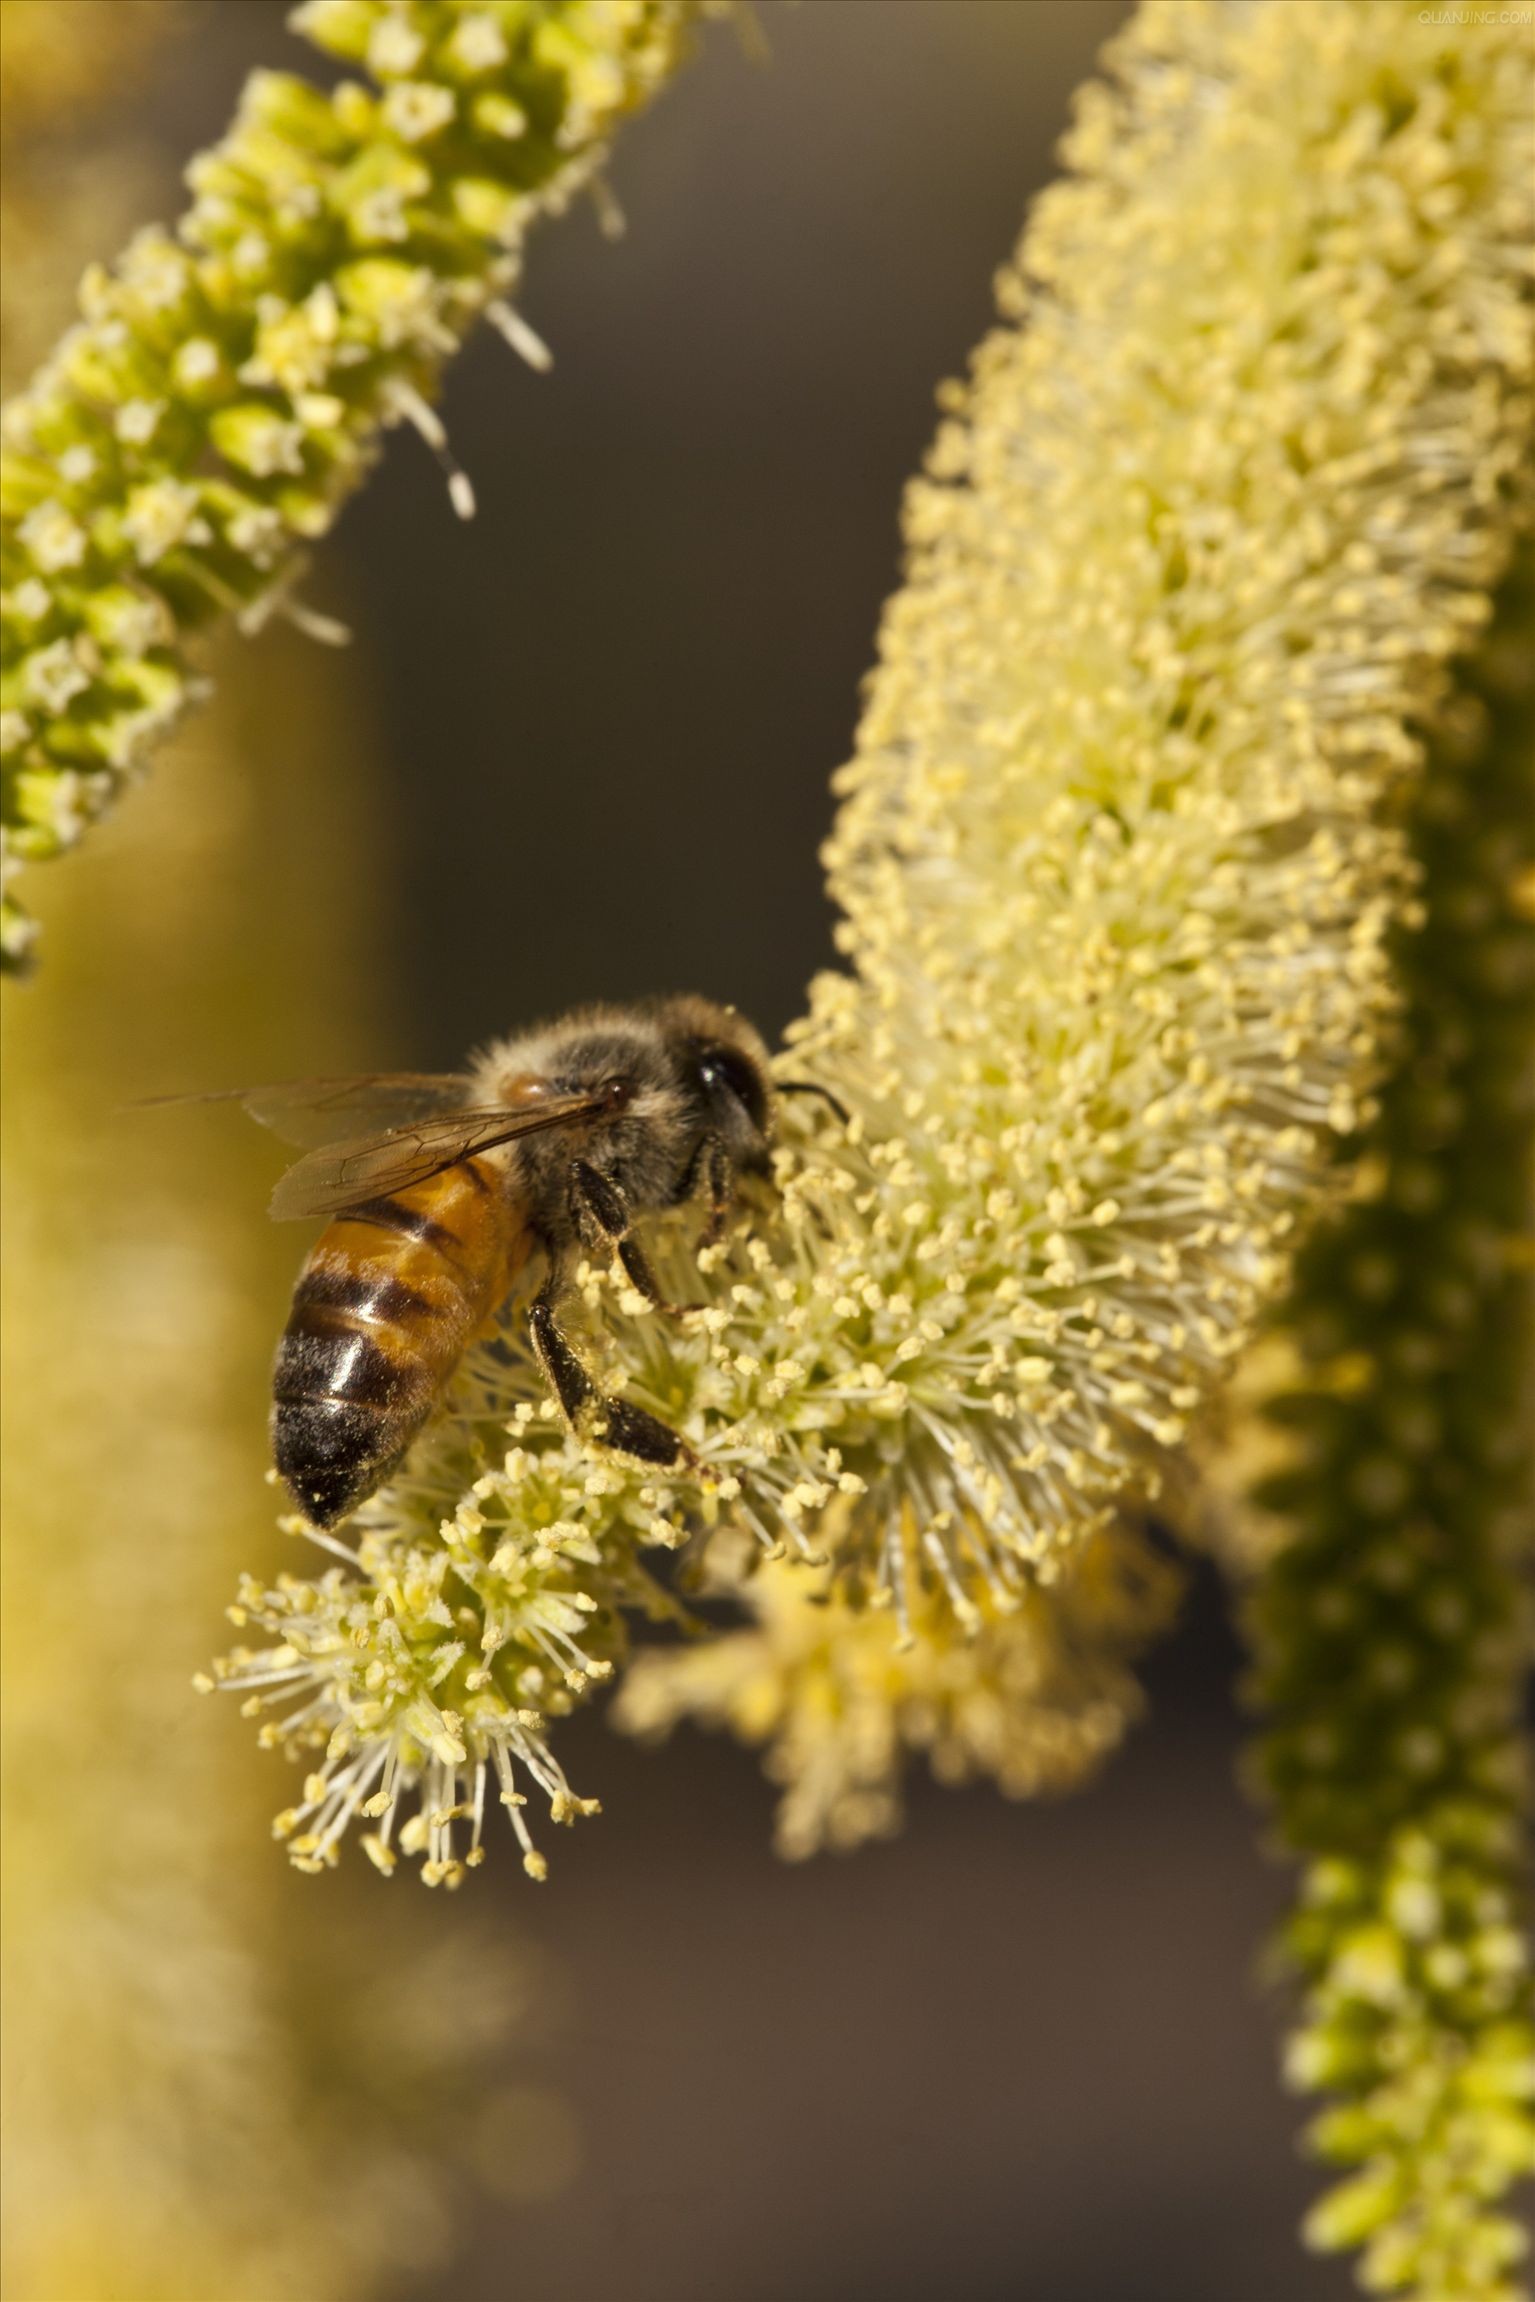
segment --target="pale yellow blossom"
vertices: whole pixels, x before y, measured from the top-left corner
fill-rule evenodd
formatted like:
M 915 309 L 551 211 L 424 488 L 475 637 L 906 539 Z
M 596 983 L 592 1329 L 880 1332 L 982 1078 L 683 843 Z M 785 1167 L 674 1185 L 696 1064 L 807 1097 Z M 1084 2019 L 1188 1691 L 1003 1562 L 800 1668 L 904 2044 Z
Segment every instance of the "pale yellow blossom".
M 1035 1587 L 1006 1610 L 985 1599 L 968 1634 L 958 1637 L 947 1605 L 924 1597 L 905 1632 L 889 1607 L 851 1605 L 826 1570 L 766 1562 L 741 1593 L 754 1627 L 637 1655 L 626 1674 L 615 1714 L 625 1730 L 650 1738 L 689 1718 L 766 1747 L 765 1769 L 783 1788 L 776 1833 L 779 1852 L 798 1859 L 827 1846 L 843 1850 L 901 1826 L 904 1772 L 912 1755 L 925 1755 L 936 1778 L 948 1784 L 986 1775 L 1010 1798 L 1074 1788 L 1115 1748 L 1142 1705 L 1129 1657 L 1168 1620 L 1179 1580 L 1170 1564 L 1128 1528 L 1116 1527 L 1094 1536 L 1050 1589 Z
M 840 1602 L 967 1633 L 1058 1588 L 1123 1513 L 1154 1498 L 1171 1456 L 1283 1279 L 1293 1238 L 1335 1187 L 1338 1145 L 1370 1110 L 1393 1004 L 1385 939 L 1414 909 L 1413 875 L 1398 817 L 1421 759 L 1416 727 L 1482 623 L 1519 523 L 1532 368 L 1525 285 L 1535 192 L 1529 48 L 1517 31 L 1370 0 L 1230 11 L 1183 0 L 1142 9 L 1078 109 L 1066 180 L 1044 198 L 1000 287 L 1005 321 L 983 345 L 907 505 L 908 582 L 892 603 L 829 857 L 847 970 L 818 981 L 784 1070 L 834 1087 L 851 1123 L 795 1106 L 775 1177 L 724 1247 L 701 1258 L 711 1312 L 681 1327 L 588 1272 L 583 1347 L 609 1382 L 686 1433 L 704 1474 L 665 1478 L 582 1447 L 559 1426 L 513 1324 L 469 1369 L 438 1429 L 354 1525 L 346 1573 L 250 1607 L 278 1647 L 244 1656 L 235 1674 L 265 1702 L 298 1701 L 297 1745 L 331 1746 L 312 1806 L 329 1856 L 366 1780 L 426 1801 L 431 1877 L 454 1878 L 503 1757 L 570 1795 L 515 1748 L 592 1680 L 579 1658 L 559 1672 L 522 1629 L 530 1581 L 593 1600 L 579 1654 L 616 1656 L 642 1547 L 733 1529 L 769 1560 L 835 1561 Z M 700 1283 L 680 1222 L 652 1241 L 674 1297 Z M 596 1563 L 539 1539 L 572 1528 Z M 288 1651 L 297 1604 L 314 1617 L 302 1651 Z

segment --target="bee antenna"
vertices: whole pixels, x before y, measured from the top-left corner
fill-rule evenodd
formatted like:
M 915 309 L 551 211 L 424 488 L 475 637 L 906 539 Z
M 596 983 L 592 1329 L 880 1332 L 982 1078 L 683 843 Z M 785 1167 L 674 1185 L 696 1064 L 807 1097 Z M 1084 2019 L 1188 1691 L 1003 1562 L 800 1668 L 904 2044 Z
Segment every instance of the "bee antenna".
M 788 1080 L 777 1082 L 778 1092 L 785 1094 L 806 1094 L 819 1097 L 827 1103 L 844 1127 L 851 1124 L 850 1113 L 840 1099 L 829 1089 L 817 1082 Z

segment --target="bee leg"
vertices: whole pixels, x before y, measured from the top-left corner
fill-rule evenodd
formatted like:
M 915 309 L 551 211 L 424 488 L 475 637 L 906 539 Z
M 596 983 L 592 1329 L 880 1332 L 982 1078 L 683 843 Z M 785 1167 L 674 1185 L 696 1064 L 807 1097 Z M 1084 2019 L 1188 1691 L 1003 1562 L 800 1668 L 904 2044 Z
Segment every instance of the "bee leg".
M 570 1201 L 578 1232 L 588 1245 L 611 1245 L 627 1236 L 631 1219 L 627 1202 L 619 1186 L 585 1160 L 574 1159 L 570 1168 Z
M 735 1170 L 724 1141 L 717 1135 L 707 1135 L 700 1144 L 689 1171 L 685 1195 L 691 1198 L 707 1193 L 709 1211 L 708 1220 L 697 1242 L 700 1250 L 717 1244 L 723 1234 L 727 1217 L 735 1197 Z
M 558 1325 L 547 1287 L 535 1301 L 530 1312 L 530 1332 L 535 1352 L 559 1404 L 572 1428 L 619 1452 L 662 1468 L 698 1469 L 698 1458 L 681 1436 L 647 1412 L 623 1400 L 603 1395 Z
M 589 1237 L 592 1233 L 614 1249 L 630 1283 L 655 1308 L 670 1316 L 684 1316 L 707 1306 L 671 1303 L 663 1296 L 648 1259 L 632 1234 L 629 1207 L 617 1184 L 584 1161 L 575 1160 L 571 1170 L 571 1193 L 579 1227 Z

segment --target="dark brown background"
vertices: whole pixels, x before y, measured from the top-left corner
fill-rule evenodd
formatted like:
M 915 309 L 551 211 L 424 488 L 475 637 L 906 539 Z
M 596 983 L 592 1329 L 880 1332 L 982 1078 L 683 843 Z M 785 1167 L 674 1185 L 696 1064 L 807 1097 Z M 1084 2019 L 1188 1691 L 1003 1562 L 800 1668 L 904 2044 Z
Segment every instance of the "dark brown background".
M 586 207 L 538 236 L 521 302 L 558 357 L 541 379 L 488 338 L 454 370 L 445 415 L 480 496 L 476 523 L 456 523 L 431 457 L 401 434 L 308 586 L 353 621 L 385 755 L 392 886 L 377 981 L 393 1036 L 358 1059 L 449 1065 L 478 1037 L 582 998 L 688 986 L 735 1000 L 776 1032 L 831 949 L 815 854 L 897 556 L 896 502 L 933 426 L 933 392 L 988 323 L 991 275 L 1007 251 L 1118 0 L 813 0 L 765 15 L 773 60 L 756 69 L 720 27 L 677 89 L 623 139 L 612 175 L 631 229 L 611 246 Z M 1277 2086 L 1275 2014 L 1256 1982 L 1257 1948 L 1281 1898 L 1232 1779 L 1239 1738 L 1227 1689 L 1238 1662 L 1214 1587 L 1202 1587 L 1185 1630 L 1153 1664 L 1153 1720 L 1095 1791 L 1055 1809 L 918 1785 L 899 1843 L 790 1870 L 769 1854 L 771 1795 L 745 1753 L 692 1734 L 652 1757 L 583 1717 L 561 1737 L 567 1767 L 607 1813 L 558 1844 L 551 1884 L 535 1892 L 503 1851 L 437 1919 L 451 1930 L 470 1900 L 546 1945 L 563 1980 L 539 2068 L 578 2108 L 584 2167 L 556 2203 L 468 2207 L 448 2266 L 398 2283 L 393 2302 L 1318 2302 L 1351 2291 L 1345 2271 L 1305 2260 L 1294 2231 L 1315 2184 L 1293 2151 L 1299 2108 Z M 177 153 L 216 134 L 250 60 L 311 62 L 265 0 L 202 0 L 149 108 L 155 136 Z M 305 1069 L 305 1016 L 292 1017 L 292 1070 Z M 323 1928 L 338 1906 L 296 1877 Z M 283 741 L 280 675 L 271 698 L 271 742 Z

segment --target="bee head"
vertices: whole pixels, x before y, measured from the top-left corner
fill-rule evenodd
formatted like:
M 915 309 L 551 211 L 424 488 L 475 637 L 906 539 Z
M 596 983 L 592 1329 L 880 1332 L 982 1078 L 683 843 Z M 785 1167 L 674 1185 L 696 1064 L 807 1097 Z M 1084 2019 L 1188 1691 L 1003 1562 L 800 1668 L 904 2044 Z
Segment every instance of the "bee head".
M 761 1168 L 775 1125 L 775 1103 L 766 1046 L 753 1026 L 733 1009 L 692 995 L 658 1003 L 658 1019 L 680 1065 L 700 1117 L 721 1136 L 739 1167 Z
M 697 1046 L 694 1056 L 697 1077 L 709 1104 L 728 1132 L 743 1114 L 757 1136 L 765 1137 L 769 1130 L 769 1091 L 764 1069 L 739 1046 L 719 1041 L 706 1041 Z

